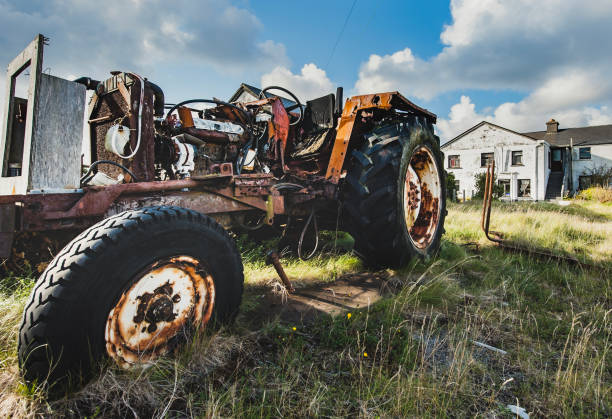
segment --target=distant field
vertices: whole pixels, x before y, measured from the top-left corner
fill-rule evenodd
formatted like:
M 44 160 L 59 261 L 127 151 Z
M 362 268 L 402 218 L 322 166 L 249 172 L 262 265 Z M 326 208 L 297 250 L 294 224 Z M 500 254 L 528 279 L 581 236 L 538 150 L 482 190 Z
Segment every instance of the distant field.
M 521 405 L 534 417 L 612 417 L 612 295 L 612 204 L 577 201 L 566 207 L 546 203 L 494 204 L 491 228 L 527 245 L 552 248 L 601 267 L 593 270 L 503 252 L 486 241 L 479 229 L 480 203 L 450 204 L 440 258 L 424 262 L 416 261 L 402 271 L 386 272 L 388 288 L 396 290 L 372 306 L 334 317 L 323 316 L 312 322 L 289 324 L 271 318 L 255 327 L 252 318 L 262 310 L 256 301 L 275 278 L 274 271 L 264 265 L 265 244 L 257 246 L 239 239 L 245 262 L 246 291 L 242 311 L 233 327 L 197 338 L 176 358 L 166 359 L 143 371 L 121 371 L 112 367 L 77 395 L 49 404 L 21 382 L 17 370 L 15 343 L 22 308 L 34 280 L 27 278 L 4 278 L 0 303 L 0 416 L 66 415 L 95 417 L 122 416 L 320 416 L 414 417 L 449 416 L 514 417 L 506 405 Z M 332 281 L 342 275 L 365 270 L 355 255 L 341 251 L 347 241 L 335 246 L 329 233 L 325 253 L 306 263 L 290 257 L 284 264 L 295 285 Z

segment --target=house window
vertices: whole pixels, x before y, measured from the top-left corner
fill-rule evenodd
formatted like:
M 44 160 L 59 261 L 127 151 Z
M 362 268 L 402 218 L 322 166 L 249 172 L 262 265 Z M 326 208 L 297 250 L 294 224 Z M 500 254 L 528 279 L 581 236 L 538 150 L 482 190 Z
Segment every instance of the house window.
M 531 197 L 530 188 L 530 180 L 528 179 L 518 179 L 518 196 L 521 197 Z
M 522 150 L 518 150 L 520 151 L 512 151 L 512 166 L 522 166 L 523 164 L 523 154 Z
M 580 147 L 579 150 L 579 159 L 582 160 L 590 160 L 591 158 L 591 147 Z
M 460 168 L 460 156 L 458 155 L 449 155 L 448 158 L 448 167 L 451 168 Z
M 455 191 L 459 191 L 460 187 L 460 182 L 459 180 L 455 180 L 454 183 L 454 187 Z
M 485 167 L 489 164 L 488 163 L 492 162 L 494 157 L 494 153 L 481 153 L 481 167 Z
M 587 189 L 591 186 L 592 182 L 592 176 L 579 176 L 579 189 L 582 190 Z
M 508 179 L 500 179 L 499 178 L 498 183 L 501 188 L 503 188 L 503 195 L 501 196 L 510 196 L 510 180 Z

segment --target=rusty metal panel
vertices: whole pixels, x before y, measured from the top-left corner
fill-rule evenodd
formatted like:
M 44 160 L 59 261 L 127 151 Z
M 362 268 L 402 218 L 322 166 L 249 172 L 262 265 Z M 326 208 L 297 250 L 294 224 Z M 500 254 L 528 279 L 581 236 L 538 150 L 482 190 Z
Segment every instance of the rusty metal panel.
M 4 259 L 10 257 L 13 243 L 14 239 L 14 233 L 10 232 L 0 232 L 0 258 Z
M 140 101 L 141 83 L 137 78 L 125 73 L 120 73 L 102 82 L 105 91 L 99 95 L 95 94 L 88 115 L 90 127 L 91 153 L 91 161 L 102 160 L 110 160 L 122 164 L 132 170 L 140 181 L 153 181 L 155 176 L 154 165 L 154 137 L 155 133 L 154 120 L 154 93 L 149 85 L 145 83 L 141 121 L 141 140 L 138 152 L 131 160 L 122 159 L 105 148 L 105 136 L 110 127 L 117 122 L 130 128 L 130 145 L 133 150 L 136 145 L 138 136 L 138 120 Z M 98 169 L 114 179 L 123 174 L 122 169 L 109 165 L 99 166 Z
M 0 232 L 15 232 L 15 227 L 17 208 L 15 204 L 2 204 L 0 207 Z
M 141 121 L 141 138 L 140 147 L 132 162 L 131 169 L 140 181 L 153 181 L 155 178 L 155 172 L 154 165 L 155 161 L 154 140 L 155 135 L 154 118 L 154 92 L 145 82 L 143 87 L 139 80 L 131 87 L 131 106 L 130 125 L 136 129 L 130 133 L 130 143 L 133 150 L 136 146 L 138 133 L 138 120 L 140 96 L 140 90 L 144 87 Z M 127 163 L 126 159 L 123 164 Z
M 177 206 L 194 210 L 209 215 L 253 210 L 254 208 L 239 201 L 229 199 L 223 195 L 207 194 L 200 192 L 187 192 L 183 193 L 176 193 L 163 196 L 128 197 L 124 198 L 120 198 L 109 207 L 104 216 L 110 216 L 126 210 L 131 210 L 151 206 Z
M 0 258 L 6 258 L 10 257 L 16 224 L 17 207 L 13 204 L 0 205 Z

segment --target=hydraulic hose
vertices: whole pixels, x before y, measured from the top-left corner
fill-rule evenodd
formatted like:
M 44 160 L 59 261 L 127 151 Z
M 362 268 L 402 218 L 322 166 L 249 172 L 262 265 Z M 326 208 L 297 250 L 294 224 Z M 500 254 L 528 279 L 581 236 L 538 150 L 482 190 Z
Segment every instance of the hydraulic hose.
M 99 160 L 91 164 L 87 172 L 81 177 L 80 182 L 81 185 L 85 184 L 90 181 L 93 176 L 90 176 L 92 172 L 98 165 L 103 164 L 108 164 L 113 165 L 122 169 L 131 176 L 133 182 L 138 182 L 137 177 L 127 168 L 123 165 L 119 163 L 109 160 Z
M 299 258 L 305 261 L 311 259 L 315 254 L 318 248 L 319 243 L 318 230 L 318 226 L 314 207 L 313 207 L 309 217 L 306 222 L 302 231 L 300 237 L 298 244 L 297 252 Z M 305 256 L 302 255 L 302 247 L 305 234 L 313 218 L 314 218 L 315 244 L 312 252 Z

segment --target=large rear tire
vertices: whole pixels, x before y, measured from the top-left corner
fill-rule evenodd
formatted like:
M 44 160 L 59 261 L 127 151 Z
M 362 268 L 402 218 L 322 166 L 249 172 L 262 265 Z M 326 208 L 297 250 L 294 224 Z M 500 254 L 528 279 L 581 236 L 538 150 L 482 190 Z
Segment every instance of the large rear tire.
M 437 140 L 428 129 L 405 123 L 398 123 L 381 127 L 366 135 L 364 146 L 353 151 L 342 191 L 345 229 L 355 238 L 355 250 L 370 266 L 397 268 L 402 267 L 414 257 L 430 258 L 439 250 L 446 211 L 446 196 L 442 157 Z
M 236 246 L 225 230 L 212 219 L 197 212 L 177 207 L 161 206 L 124 212 L 104 220 L 85 231 L 68 244 L 52 262 L 37 282 L 25 310 L 20 330 L 18 350 L 21 370 L 26 381 L 47 385 L 53 395 L 76 388 L 88 380 L 100 360 L 111 359 L 123 367 L 141 363 L 148 363 L 180 346 L 196 330 L 211 322 L 225 322 L 233 319 L 240 305 L 243 287 L 243 266 Z

